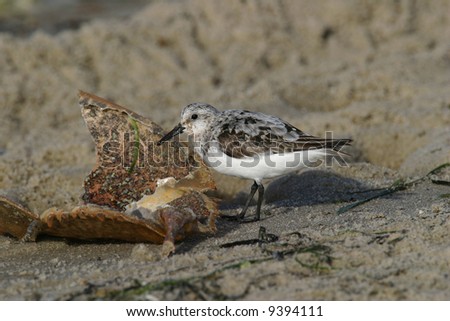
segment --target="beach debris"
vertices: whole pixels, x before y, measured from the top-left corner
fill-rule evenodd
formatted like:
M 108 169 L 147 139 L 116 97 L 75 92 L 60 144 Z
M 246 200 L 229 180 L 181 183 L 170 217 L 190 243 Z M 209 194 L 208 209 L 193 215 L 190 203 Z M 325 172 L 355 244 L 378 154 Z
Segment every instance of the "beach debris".
M 339 208 L 337 211 L 338 215 L 345 213 L 356 207 L 357 207 L 370 201 L 377 198 L 392 194 L 399 191 L 405 190 L 426 179 L 430 179 L 431 182 L 435 184 L 450 186 L 450 182 L 444 179 L 436 178 L 436 175 L 440 173 L 444 170 L 450 168 L 450 163 L 444 163 L 435 168 L 428 172 L 425 176 L 415 179 L 408 181 L 404 179 L 399 179 L 389 186 L 385 188 L 377 189 L 375 194 Z M 375 190 L 367 190 L 371 192 Z
M 223 287 L 217 286 L 228 273 L 242 273 L 246 270 L 259 269 L 263 270 L 265 262 L 286 260 L 290 270 L 305 277 L 329 274 L 333 269 L 335 258 L 333 257 L 334 249 L 327 245 L 319 243 L 305 234 L 296 231 L 283 233 L 276 235 L 268 232 L 262 225 L 256 237 L 235 242 L 222 244 L 221 248 L 231 248 L 237 246 L 254 246 L 253 256 L 231 257 L 224 262 L 203 273 L 172 278 L 167 278 L 162 281 L 144 283 L 136 282 L 125 287 L 112 289 L 108 284 L 96 284 L 97 293 L 102 293 L 102 299 L 115 300 L 135 300 L 144 299 L 150 296 L 168 300 L 185 300 L 189 299 L 202 300 L 235 300 L 244 298 L 252 286 L 256 286 L 263 277 L 245 282 L 233 292 L 223 291 Z M 70 299 L 81 299 L 77 296 Z
M 259 238 L 254 238 L 225 243 L 225 244 L 220 245 L 221 248 L 229 248 L 237 246 L 248 245 L 258 244 L 260 246 L 266 243 L 270 243 L 278 241 L 279 237 L 277 235 L 269 233 L 266 232 L 266 228 L 262 226 L 261 225 L 259 230 L 258 237 Z
M 91 94 L 80 92 L 79 102 L 83 117 L 96 145 L 97 160 L 94 168 L 84 180 L 84 193 L 81 197 L 83 204 L 69 211 L 51 208 L 40 215 L 33 213 L 18 203 L 6 197 L 0 196 L 0 233 L 10 235 L 20 239 L 34 241 L 38 234 L 80 239 L 112 239 L 130 242 L 150 242 L 163 245 L 161 253 L 165 256 L 175 251 L 175 242 L 181 240 L 190 234 L 216 232 L 215 221 L 218 214 L 217 204 L 204 193 L 216 187 L 208 169 L 201 160 L 196 159 L 187 146 L 176 141 L 160 146 L 156 144 L 164 134 L 162 128 L 150 120 L 123 107 Z
M 36 237 L 35 231 L 39 231 L 40 219 L 38 215 L 30 211 L 24 206 L 6 196 L 0 196 L 0 234 L 6 234 L 25 241 L 34 241 Z

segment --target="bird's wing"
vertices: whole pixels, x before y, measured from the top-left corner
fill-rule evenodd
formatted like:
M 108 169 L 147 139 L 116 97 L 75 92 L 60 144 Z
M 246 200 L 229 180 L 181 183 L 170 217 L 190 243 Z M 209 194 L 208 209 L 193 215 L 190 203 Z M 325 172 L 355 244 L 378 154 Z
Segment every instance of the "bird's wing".
M 316 149 L 323 149 L 338 150 L 343 146 L 349 144 L 351 140 L 347 139 L 326 139 L 316 137 L 306 134 L 297 128 L 282 120 L 276 117 L 259 113 L 244 111 L 229 111 L 234 113 L 223 118 L 221 122 L 215 124 L 216 137 L 222 151 L 229 156 L 236 158 L 251 157 L 261 154 L 277 154 Z

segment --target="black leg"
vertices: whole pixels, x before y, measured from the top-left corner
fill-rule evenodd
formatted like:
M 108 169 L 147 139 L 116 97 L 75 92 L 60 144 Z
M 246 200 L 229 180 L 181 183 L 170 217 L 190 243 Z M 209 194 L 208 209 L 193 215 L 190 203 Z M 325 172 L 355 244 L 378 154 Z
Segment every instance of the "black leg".
M 251 191 L 248 197 L 245 205 L 244 208 L 238 216 L 238 219 L 242 220 L 244 217 L 252 199 L 253 199 L 254 195 L 259 188 L 259 186 L 263 186 L 262 185 L 258 185 L 255 181 L 251 187 Z M 258 202 L 259 204 L 259 199 Z
M 251 195 L 247 201 L 246 205 L 243 211 L 244 215 L 240 214 L 239 216 L 239 220 L 243 223 L 249 223 L 259 221 L 260 219 L 261 206 L 262 204 L 264 193 L 264 186 L 255 182 L 252 186 Z M 256 213 L 254 217 L 249 219 L 244 220 L 245 211 L 247 210 L 248 206 L 256 191 L 257 188 L 258 192 L 258 199 Z
M 262 184 L 258 184 L 255 180 L 252 186 L 251 185 L 251 190 L 244 207 L 240 214 L 236 216 L 231 216 L 223 215 L 220 217 L 227 219 L 233 220 L 237 220 L 243 223 L 248 223 L 258 221 L 260 220 L 260 217 L 261 207 L 264 195 L 264 187 Z M 256 213 L 254 218 L 244 220 L 245 215 L 252 200 L 257 190 L 258 190 L 258 197 Z
M 261 207 L 264 195 L 264 187 L 261 183 L 258 187 L 258 199 L 256 212 L 255 219 L 257 221 L 261 220 L 260 219 L 260 215 Z

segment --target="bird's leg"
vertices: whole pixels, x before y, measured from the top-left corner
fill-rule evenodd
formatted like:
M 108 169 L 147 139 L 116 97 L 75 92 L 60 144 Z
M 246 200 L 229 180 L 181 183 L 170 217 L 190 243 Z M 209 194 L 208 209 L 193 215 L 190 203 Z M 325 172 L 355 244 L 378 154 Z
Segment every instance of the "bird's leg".
M 261 207 L 264 195 L 264 187 L 261 183 L 259 186 L 258 184 L 258 199 L 256 212 L 255 216 L 255 220 L 258 221 L 260 220 L 260 215 Z
M 246 202 L 244 208 L 238 216 L 238 219 L 242 220 L 244 217 L 252 199 L 253 199 L 254 195 L 258 189 L 259 186 L 263 186 L 262 185 L 258 185 L 256 181 L 255 180 L 252 186 L 251 185 L 251 190 Z
M 248 223 L 255 222 L 260 220 L 260 217 L 261 207 L 264 195 L 264 187 L 262 184 L 258 184 L 255 180 L 255 182 L 252 186 L 251 193 L 244 209 L 238 217 L 239 220 L 243 223 Z M 254 217 L 253 218 L 244 220 L 245 211 L 246 211 L 248 207 L 251 200 L 256 192 L 257 189 L 258 191 L 258 199 L 256 212 Z
M 244 207 L 240 214 L 236 216 L 225 216 L 227 215 L 220 216 L 223 218 L 237 220 L 243 223 L 247 223 L 259 221 L 260 219 L 260 214 L 264 193 L 264 187 L 262 184 L 258 184 L 255 180 L 252 186 L 251 185 L 251 190 Z M 252 200 L 257 190 L 258 190 L 258 199 L 256 213 L 254 218 L 244 220 L 245 215 Z

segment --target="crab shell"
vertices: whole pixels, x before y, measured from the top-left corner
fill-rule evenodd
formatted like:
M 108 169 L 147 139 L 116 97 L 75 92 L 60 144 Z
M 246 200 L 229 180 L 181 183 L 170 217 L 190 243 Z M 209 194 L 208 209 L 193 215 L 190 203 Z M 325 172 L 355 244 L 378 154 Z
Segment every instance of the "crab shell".
M 162 253 L 165 257 L 175 250 L 175 242 L 183 239 L 190 234 L 216 232 L 215 221 L 218 214 L 216 202 L 203 193 L 215 188 L 215 184 L 209 171 L 203 163 L 188 153 L 185 145 L 176 142 L 170 146 L 156 147 L 155 143 L 161 138 L 164 132 L 157 124 L 125 108 L 88 93 L 80 92 L 80 104 L 83 117 L 96 144 L 97 162 L 94 168 L 84 181 L 85 192 L 81 198 L 85 204 L 66 211 L 52 207 L 39 216 L 20 204 L 6 197 L 0 196 L 0 233 L 10 235 L 26 241 L 34 241 L 39 234 L 87 240 L 98 239 L 111 239 L 132 242 L 149 242 L 163 245 Z M 178 163 L 173 163 L 176 155 Z

